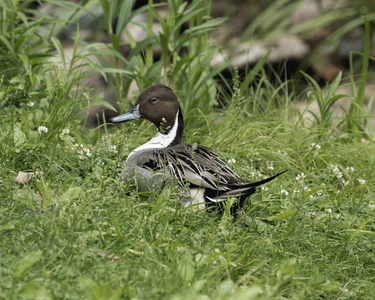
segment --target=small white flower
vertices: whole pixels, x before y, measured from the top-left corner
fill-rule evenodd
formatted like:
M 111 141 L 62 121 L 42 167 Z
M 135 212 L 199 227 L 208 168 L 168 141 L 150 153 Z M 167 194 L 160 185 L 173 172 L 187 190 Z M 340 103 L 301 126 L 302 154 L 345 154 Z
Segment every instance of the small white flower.
M 346 187 L 349 183 L 349 180 L 347 181 L 343 180 L 344 187 L 345 185 Z
M 362 179 L 358 179 L 358 181 L 357 179 L 358 183 L 362 185 L 365 184 L 366 181 Z
M 354 172 L 355 170 L 355 168 L 353 167 L 346 167 L 346 170 L 349 172 Z
M 109 151 L 113 152 L 114 153 L 118 153 L 117 148 L 115 145 L 110 145 L 109 147 Z
M 26 103 L 27 106 L 32 107 L 34 106 L 34 102 L 30 102 Z
M 63 129 L 62 131 L 62 135 L 68 135 L 70 131 L 69 129 Z
M 303 179 L 307 177 L 306 176 L 304 173 L 300 173 L 302 174 L 298 174 L 296 177 L 296 180 L 299 181 L 303 181 Z
M 332 170 L 333 175 L 337 178 L 338 178 L 338 179 L 342 177 L 342 174 L 339 169 L 338 166 L 337 166 L 333 164 L 331 164 L 330 167 Z
M 306 186 L 305 185 L 304 190 L 308 192 L 312 190 Z
M 321 146 L 315 143 L 312 143 L 310 147 L 309 148 L 309 149 L 314 150 L 320 150 L 321 148 Z M 315 156 L 319 154 L 319 153 L 320 152 L 317 151 L 313 152 L 313 156 L 314 154 Z
M 369 205 L 368 205 L 370 209 L 373 209 L 371 210 L 375 209 L 375 204 L 372 202 L 371 201 Z
M 314 143 L 312 143 L 309 148 L 309 149 L 313 149 L 320 150 L 321 148 L 322 147 L 318 144 Z
M 280 191 L 281 195 L 285 195 L 285 196 L 289 195 L 288 191 L 287 191 L 283 189 Z
M 325 212 L 332 213 L 332 209 L 329 208 L 324 210 L 327 211 Z
M 263 186 L 260 188 L 264 191 L 268 191 L 269 188 L 265 186 Z
M 313 195 L 309 195 L 307 198 L 309 199 L 307 200 L 313 200 L 314 198 L 314 196 Z
M 267 165 L 267 169 L 272 170 L 274 170 L 273 163 L 272 162 Z
M 48 132 L 48 128 L 44 126 L 39 126 L 38 129 L 39 134 L 46 133 Z
M 80 154 L 79 158 L 81 159 L 85 159 L 85 158 L 90 156 L 93 154 L 91 153 L 89 148 L 84 148 L 82 144 L 75 144 L 73 148 L 73 150 L 77 150 L 78 154 Z
M 277 150 L 278 153 L 282 155 L 286 156 L 289 154 L 285 151 Z
M 228 163 L 231 164 L 235 164 L 236 162 L 237 161 L 233 158 L 232 158 L 228 160 Z

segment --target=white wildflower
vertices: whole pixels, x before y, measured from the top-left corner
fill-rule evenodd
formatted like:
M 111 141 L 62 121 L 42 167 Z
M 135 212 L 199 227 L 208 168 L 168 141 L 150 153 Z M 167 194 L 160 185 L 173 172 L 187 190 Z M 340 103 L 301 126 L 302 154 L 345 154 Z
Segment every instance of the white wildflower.
M 366 181 L 362 179 L 358 179 L 358 181 L 357 179 L 358 183 L 362 185 L 365 184 Z
M 312 190 L 306 186 L 304 187 L 304 191 L 307 191 L 308 192 Z
M 118 153 L 117 148 L 115 145 L 110 145 L 109 147 L 109 151 L 114 153 Z
M 370 202 L 368 206 L 369 206 L 369 208 L 373 210 L 374 208 L 375 210 L 375 204 L 372 202 Z
M 289 154 L 285 151 L 279 150 L 277 150 L 278 153 L 282 155 L 286 156 Z
M 39 126 L 38 129 L 39 134 L 47 133 L 48 132 L 48 128 L 44 126 Z
M 314 150 L 320 150 L 321 148 L 322 147 L 318 144 L 314 143 L 312 143 L 309 148 L 309 149 Z M 314 155 L 318 155 L 318 151 L 316 151 L 312 154 Z
M 30 102 L 26 103 L 27 106 L 32 107 L 34 106 L 34 102 Z
M 314 196 L 313 195 L 309 195 L 307 198 L 309 199 L 307 200 L 313 200 L 314 198 Z
M 347 186 L 349 184 L 349 180 L 347 181 L 343 180 L 343 182 L 341 182 L 345 185 L 343 186 Z
M 68 129 L 63 129 L 62 131 L 62 135 L 68 135 L 70 132 L 70 130 Z
M 287 191 L 283 189 L 280 191 L 281 195 L 285 195 L 285 196 L 289 195 L 288 191 Z
M 342 174 L 339 169 L 337 165 L 331 164 L 330 167 L 332 171 L 334 176 L 339 179 L 340 178 L 342 177 Z
M 228 164 L 235 164 L 236 162 L 237 161 L 233 158 L 232 158 L 228 160 Z
M 268 191 L 269 188 L 265 186 L 263 186 L 260 188 L 264 191 Z
M 346 167 L 346 170 L 349 172 L 354 172 L 355 170 L 355 168 L 353 167 Z
M 296 177 L 296 180 L 299 181 L 303 181 L 303 179 L 307 177 L 306 176 L 304 173 L 300 173 L 302 174 L 298 174 Z
M 332 209 L 329 208 L 324 210 L 327 211 L 325 212 L 332 213 Z
M 82 144 L 75 144 L 73 148 L 73 150 L 77 150 L 78 154 L 80 154 L 79 158 L 81 159 L 85 159 L 85 158 L 90 156 L 93 154 L 91 153 L 89 148 L 84 148 Z
M 272 170 L 274 170 L 273 163 L 272 162 L 267 165 L 267 169 Z

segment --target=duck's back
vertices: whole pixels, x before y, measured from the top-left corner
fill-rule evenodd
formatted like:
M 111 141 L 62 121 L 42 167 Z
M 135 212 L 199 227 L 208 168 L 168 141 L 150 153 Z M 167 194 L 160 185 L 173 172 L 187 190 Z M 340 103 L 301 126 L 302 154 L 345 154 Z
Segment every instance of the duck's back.
M 217 154 L 210 149 L 200 145 L 194 144 L 181 144 L 175 146 L 159 149 L 150 150 L 149 156 L 150 160 L 142 165 L 155 171 L 163 171 L 178 179 L 179 185 L 186 185 L 188 182 L 190 186 L 197 186 L 215 190 L 223 191 L 230 190 L 233 185 L 239 185 L 249 183 L 246 179 L 241 178 L 231 170 L 227 163 L 220 158 Z

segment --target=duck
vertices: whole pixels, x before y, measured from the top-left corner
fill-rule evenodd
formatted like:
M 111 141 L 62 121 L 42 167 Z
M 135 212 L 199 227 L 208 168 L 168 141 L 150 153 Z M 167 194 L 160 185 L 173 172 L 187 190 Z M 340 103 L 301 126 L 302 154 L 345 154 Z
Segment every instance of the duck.
M 162 190 L 166 187 L 177 187 L 182 205 L 186 207 L 191 206 L 201 209 L 219 204 L 223 205 L 230 198 L 238 199 L 234 207 L 240 208 L 248 197 L 256 192 L 256 188 L 271 181 L 285 172 L 281 172 L 273 176 L 257 182 L 253 182 L 237 175 L 219 155 L 207 147 L 197 144 L 183 144 L 184 121 L 179 102 L 175 93 L 167 86 L 158 84 L 149 86 L 140 93 L 133 107 L 125 113 L 108 119 L 113 123 L 121 123 L 139 119 L 145 119 L 153 123 L 157 128 L 157 134 L 146 143 L 134 149 L 127 157 L 121 176 L 123 182 L 136 185 L 141 193 L 149 193 Z

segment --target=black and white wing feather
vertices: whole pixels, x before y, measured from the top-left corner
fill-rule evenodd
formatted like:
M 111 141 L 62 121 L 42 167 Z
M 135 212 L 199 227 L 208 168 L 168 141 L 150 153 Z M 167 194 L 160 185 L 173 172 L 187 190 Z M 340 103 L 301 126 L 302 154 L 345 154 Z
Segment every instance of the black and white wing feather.
M 281 173 L 267 179 L 258 182 L 252 183 L 245 179 L 241 178 L 235 173 L 231 169 L 226 162 L 221 159 L 217 154 L 208 148 L 200 145 L 186 144 L 181 144 L 176 146 L 153 150 L 149 162 L 144 166 L 150 167 L 155 171 L 161 170 L 165 173 L 177 179 L 179 184 L 183 186 L 189 185 L 191 187 L 205 188 L 206 192 L 206 198 L 213 202 L 219 202 L 227 200 L 228 195 L 232 197 L 247 197 L 255 192 L 255 188 L 260 185 L 270 181 L 281 174 Z

